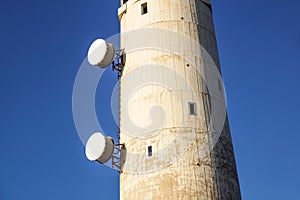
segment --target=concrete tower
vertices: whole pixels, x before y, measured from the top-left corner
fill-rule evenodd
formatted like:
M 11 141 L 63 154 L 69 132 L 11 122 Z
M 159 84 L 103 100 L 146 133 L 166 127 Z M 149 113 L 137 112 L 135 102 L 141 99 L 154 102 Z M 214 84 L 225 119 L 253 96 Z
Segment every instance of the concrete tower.
M 120 199 L 124 200 L 147 199 L 207 199 L 211 200 L 224 199 L 237 200 L 241 199 L 239 184 L 226 110 L 223 114 L 224 121 L 218 139 L 214 144 L 211 134 L 212 125 L 211 110 L 213 98 L 205 82 L 209 82 L 210 78 L 201 67 L 209 63 L 214 63 L 206 66 L 216 66 L 217 71 L 220 70 L 220 66 L 213 22 L 211 4 L 210 0 L 122 0 L 118 13 L 121 25 L 121 48 L 126 52 L 126 63 L 120 79 L 120 142 L 126 144 L 127 154 L 124 169 L 120 176 Z M 224 99 L 221 80 L 217 77 L 216 81 Z M 194 43 L 200 43 L 200 49 Z

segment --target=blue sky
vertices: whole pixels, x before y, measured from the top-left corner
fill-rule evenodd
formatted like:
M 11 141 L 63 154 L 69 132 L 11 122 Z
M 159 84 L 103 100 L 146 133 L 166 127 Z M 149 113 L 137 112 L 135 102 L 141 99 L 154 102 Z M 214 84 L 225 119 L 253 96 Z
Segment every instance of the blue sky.
M 97 37 L 107 38 L 119 32 L 118 19 L 116 13 L 119 1 L 80 1 L 72 1 L 2 0 L 0 10 L 0 87 L 1 91 L 0 106 L 0 199 L 8 200 L 31 199 L 29 200 L 48 199 L 118 199 L 118 173 L 107 167 L 88 162 L 84 154 L 84 148 L 76 132 L 72 116 L 72 90 L 77 71 L 85 57 L 90 43 Z M 300 71 L 300 26 L 299 1 L 260 0 L 246 1 L 229 0 L 225 1 L 213 0 L 214 16 L 223 74 L 227 93 L 228 109 L 243 199 L 247 200 L 284 199 L 297 199 L 300 174 L 298 167 L 300 163 L 299 133 Z M 107 70 L 103 82 L 109 87 L 99 87 L 96 98 L 100 101 L 96 109 L 101 111 L 98 116 L 106 132 L 111 132 L 113 136 L 117 129 L 114 123 L 109 108 L 112 85 L 116 82 L 116 74 Z

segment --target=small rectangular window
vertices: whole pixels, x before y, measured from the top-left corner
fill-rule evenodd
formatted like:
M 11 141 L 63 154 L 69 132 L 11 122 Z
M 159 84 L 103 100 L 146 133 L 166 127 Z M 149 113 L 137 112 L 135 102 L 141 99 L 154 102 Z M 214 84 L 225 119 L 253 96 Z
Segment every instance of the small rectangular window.
M 148 155 L 148 157 L 152 157 L 152 146 L 151 145 L 147 147 Z
M 147 3 L 143 3 L 141 6 L 141 14 L 144 15 L 144 14 L 148 13 Z
M 129 0 L 123 0 L 123 4 L 124 4 Z
M 222 84 L 220 80 L 218 78 L 218 85 L 219 91 L 222 91 Z
M 196 103 L 189 102 L 189 107 L 190 115 L 195 115 L 196 117 L 197 113 Z

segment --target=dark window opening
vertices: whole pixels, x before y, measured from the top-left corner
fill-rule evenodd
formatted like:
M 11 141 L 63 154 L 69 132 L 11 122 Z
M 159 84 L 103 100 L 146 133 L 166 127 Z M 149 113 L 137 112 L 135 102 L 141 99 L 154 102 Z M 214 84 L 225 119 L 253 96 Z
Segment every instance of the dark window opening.
M 123 0 L 123 4 L 124 4 L 129 0 Z
M 193 103 L 189 102 L 189 107 L 190 115 L 197 115 L 196 103 Z
M 143 3 L 141 6 L 141 14 L 144 15 L 144 14 L 148 13 L 147 3 Z
M 212 8 L 211 4 L 209 4 L 205 2 L 201 1 L 204 3 L 204 6 L 205 4 L 212 13 Z
M 148 157 L 152 157 L 152 146 L 148 146 L 147 150 L 148 152 Z

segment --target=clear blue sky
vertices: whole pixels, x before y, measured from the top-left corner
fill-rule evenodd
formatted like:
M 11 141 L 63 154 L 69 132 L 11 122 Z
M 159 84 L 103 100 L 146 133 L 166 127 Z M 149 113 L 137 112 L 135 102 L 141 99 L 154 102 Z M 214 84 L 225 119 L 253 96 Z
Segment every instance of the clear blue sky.
M 88 162 L 84 154 L 84 148 L 75 130 L 72 115 L 72 89 L 77 71 L 86 54 L 91 41 L 98 37 L 106 38 L 120 32 L 117 15 L 118 0 L 110 1 L 97 0 L 83 1 L 58 0 L 44 1 L 30 0 L 26 1 L 16 0 L 2 0 L 0 8 L 0 87 L 1 91 L 0 108 L 0 200 L 15 200 L 24 199 L 37 200 L 70 199 L 74 200 L 91 199 L 118 199 L 118 173 L 107 167 Z M 299 1 L 259 0 L 246 1 L 230 0 L 214 0 L 213 10 L 222 67 L 227 94 L 229 115 L 242 193 L 244 200 L 266 200 L 299 199 L 300 132 L 299 127 L 300 77 L 300 26 Z M 102 120 L 105 131 L 115 133 L 116 129 L 109 108 L 111 86 L 98 92 L 97 96 L 108 96 L 98 108 L 103 111 L 98 117 Z M 104 81 L 108 84 L 116 82 L 116 74 L 106 72 Z

